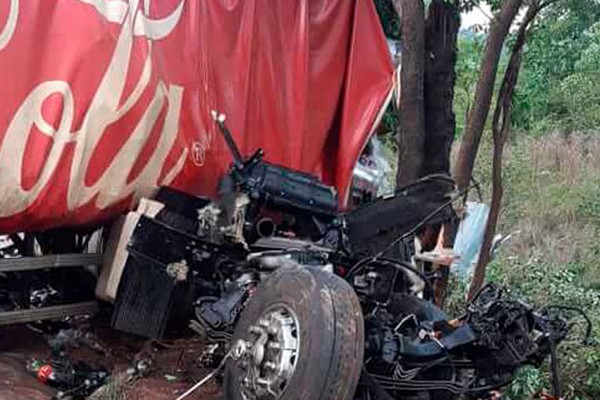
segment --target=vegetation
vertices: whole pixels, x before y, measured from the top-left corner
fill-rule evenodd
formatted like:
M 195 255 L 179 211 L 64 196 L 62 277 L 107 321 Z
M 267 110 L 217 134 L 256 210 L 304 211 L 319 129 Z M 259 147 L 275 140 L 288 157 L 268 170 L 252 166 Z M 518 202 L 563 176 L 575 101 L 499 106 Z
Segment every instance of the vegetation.
M 594 1 L 564 1 L 560 7 L 548 8 L 532 31 L 524 50 L 522 68 L 513 98 L 512 130 L 504 160 L 504 196 L 499 228 L 502 233 L 516 233 L 490 265 L 487 278 L 500 283 L 538 304 L 566 304 L 583 308 L 595 323 L 595 339 L 597 344 L 600 321 L 600 244 L 597 240 L 600 230 L 600 22 L 600 4 Z M 600 347 L 596 344 L 584 346 L 580 341 L 582 330 L 576 330 L 561 350 L 562 380 L 567 400 L 600 399 Z M 458 41 L 457 86 L 454 106 L 457 117 L 457 136 L 461 135 L 472 100 L 473 87 L 485 39 L 485 33 L 463 32 Z M 523 370 L 508 392 L 507 397 L 513 400 L 526 399 L 550 387 L 548 369 L 544 368 Z M 491 139 L 486 135 L 475 170 L 475 176 L 486 193 L 491 185 Z M 451 304 L 464 300 L 465 289 L 457 286 Z M 508 60 L 507 54 L 502 55 L 500 71 Z M 489 202 L 489 191 L 485 198 Z
M 505 158 L 505 195 L 499 230 L 504 234 L 513 233 L 512 238 L 503 247 L 488 269 L 487 279 L 501 284 L 538 305 L 556 304 L 580 307 L 587 312 L 595 324 L 594 336 L 595 344 L 582 345 L 583 320 L 579 318 L 569 340 L 561 346 L 562 380 L 567 400 L 590 400 L 600 398 L 600 349 L 598 345 L 600 320 L 600 271 L 598 267 L 600 219 L 600 136 L 572 133 L 569 137 L 556 133 L 537 137 L 521 136 L 512 140 Z M 550 387 L 548 371 L 545 366 L 538 370 L 532 369 L 523 370 L 507 394 L 509 400 L 521 400 Z M 488 140 L 483 143 L 475 174 L 484 189 L 490 186 L 491 145 Z M 456 310 L 465 302 L 466 286 L 455 282 L 449 307 Z
M 527 134 L 542 135 L 554 131 L 592 130 L 600 127 L 600 2 L 596 0 L 561 0 L 543 11 L 528 38 L 523 55 L 523 61 L 513 101 L 512 119 L 514 131 Z M 458 41 L 459 53 L 456 69 L 457 75 L 455 105 L 457 117 L 457 134 L 461 136 L 465 126 L 466 114 L 471 108 L 482 54 L 486 39 L 485 31 L 462 31 Z M 505 48 L 499 68 L 503 72 L 508 60 L 508 52 Z M 515 38 L 509 38 L 508 48 Z
M 500 283 L 538 304 L 564 304 L 583 308 L 595 323 L 594 337 L 597 343 L 581 345 L 582 329 L 575 329 L 569 341 L 561 347 L 562 380 L 567 400 L 600 399 L 600 302 L 600 109 L 600 0 L 559 0 L 549 2 L 532 24 L 522 55 L 522 62 L 512 100 L 510 124 L 503 162 L 504 189 L 498 231 L 514 234 L 489 266 L 485 279 Z M 456 142 L 462 138 L 474 101 L 483 53 L 488 39 L 488 31 L 460 31 L 457 42 L 458 56 L 455 68 L 454 109 L 456 116 Z M 530 399 L 550 387 L 548 371 L 546 366 L 539 369 L 525 369 L 505 395 L 512 400 Z M 473 176 L 481 183 L 485 203 L 490 201 L 492 181 L 492 157 L 491 118 L 487 117 Z M 448 304 L 450 310 L 463 305 L 468 285 L 455 279 Z M 516 33 L 514 28 L 507 38 L 501 54 L 498 70 L 502 76 L 509 60 Z M 387 29 L 396 36 L 401 30 L 396 24 Z M 388 131 L 393 131 L 394 118 L 387 117 Z M 493 10 L 498 10 L 503 1 L 496 1 L 491 3 Z M 494 93 L 498 92 L 501 83 L 499 77 L 495 82 Z M 524 1 L 521 10 L 525 9 L 530 2 Z M 384 143 L 393 144 L 388 138 Z

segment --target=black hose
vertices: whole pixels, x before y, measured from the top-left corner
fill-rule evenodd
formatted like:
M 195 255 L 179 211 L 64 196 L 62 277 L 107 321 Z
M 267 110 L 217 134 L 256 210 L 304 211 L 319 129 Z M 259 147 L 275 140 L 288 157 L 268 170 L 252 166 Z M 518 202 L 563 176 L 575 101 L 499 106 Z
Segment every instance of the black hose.
M 385 258 L 380 258 L 375 262 L 383 262 L 383 264 L 387 264 L 392 266 L 396 268 L 400 268 L 415 274 L 422 280 L 425 286 L 425 291 L 431 290 L 431 284 L 429 279 L 420 271 L 407 262 Z M 388 296 L 391 296 L 393 289 L 395 285 L 396 275 L 391 283 L 391 284 Z
M 573 311 L 578 313 L 585 319 L 586 323 L 586 331 L 584 335 L 584 339 L 583 339 L 581 344 L 588 345 L 592 343 L 592 336 L 593 324 L 590 319 L 587 315 L 584 310 L 578 307 L 571 306 L 555 305 L 551 305 L 544 307 L 545 310 L 549 310 L 553 309 L 567 311 Z
M 562 399 L 562 388 L 560 378 L 558 362 L 558 358 L 556 352 L 556 344 L 553 335 L 551 324 L 550 325 L 549 339 L 550 349 L 550 363 L 551 381 L 553 393 L 554 398 L 558 399 Z
M 548 326 L 549 331 L 548 334 L 548 338 L 550 346 L 550 366 L 551 380 L 553 391 L 553 396 L 558 399 L 562 398 L 562 386 L 559 372 L 558 357 L 556 353 L 556 342 L 553 331 L 552 322 Z M 547 312 L 552 309 L 563 311 L 573 311 L 578 313 L 586 320 L 586 330 L 584 338 L 581 342 L 585 345 L 591 344 L 592 331 L 593 325 L 591 321 L 583 309 L 572 306 L 550 305 L 544 308 Z
M 437 180 L 444 181 L 453 185 L 454 185 L 454 180 L 449 176 L 445 174 L 439 173 L 437 174 L 432 174 L 421 178 L 413 182 L 395 190 L 395 193 L 400 193 L 407 190 L 424 183 L 426 183 Z

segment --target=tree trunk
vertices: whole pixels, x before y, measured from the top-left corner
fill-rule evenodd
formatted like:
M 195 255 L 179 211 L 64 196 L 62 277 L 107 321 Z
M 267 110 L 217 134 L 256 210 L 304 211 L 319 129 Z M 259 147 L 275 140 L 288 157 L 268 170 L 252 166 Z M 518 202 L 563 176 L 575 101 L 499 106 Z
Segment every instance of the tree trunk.
M 425 63 L 424 96 L 425 132 L 424 157 L 420 177 L 438 173 L 449 174 L 451 148 L 454 137 L 456 122 L 453 106 L 458 32 L 460 25 L 460 17 L 458 7 L 458 1 L 433 0 L 428 9 L 428 13 L 425 23 Z M 440 277 L 434 281 L 434 298 L 436 306 L 443 308 L 446 296 L 449 274 L 449 268 L 442 268 L 440 272 Z M 452 248 L 456 230 L 450 222 L 444 225 L 444 246 Z
M 455 131 L 456 122 L 453 110 L 454 87 L 456 75 L 455 69 L 457 50 L 457 36 L 460 25 L 460 17 L 458 9 L 458 1 L 433 0 L 429 8 L 428 16 L 425 23 L 425 69 L 424 92 L 425 128 L 424 161 L 420 176 L 438 173 L 450 174 L 450 153 Z
M 492 247 L 501 206 L 503 193 L 502 174 L 502 159 L 504 144 L 510 130 L 510 118 L 513 92 L 518 80 L 518 75 L 520 70 L 522 50 L 529 32 L 531 24 L 541 8 L 535 0 L 529 7 L 518 32 L 498 95 L 492 123 L 493 142 L 494 142 L 492 169 L 492 199 L 490 207 L 490 211 L 486 225 L 483 241 L 478 261 L 475 268 L 468 296 L 468 300 L 472 299 L 482 287 L 485 280 L 487 263 L 489 263 L 491 256 L 490 252 Z
M 489 111 L 494 89 L 494 84 L 502 48 L 510 27 L 521 5 L 524 0 L 504 0 L 500 10 L 493 19 L 481 63 L 481 70 L 469 119 L 459 151 L 454 170 L 454 178 L 460 190 L 469 186 L 478 149 Z
M 424 129 L 424 41 L 424 6 L 422 0 L 395 0 L 393 4 L 401 6 L 402 58 L 401 85 L 401 98 L 399 114 L 397 186 L 401 186 L 410 183 L 419 177 L 423 166 L 425 138 Z

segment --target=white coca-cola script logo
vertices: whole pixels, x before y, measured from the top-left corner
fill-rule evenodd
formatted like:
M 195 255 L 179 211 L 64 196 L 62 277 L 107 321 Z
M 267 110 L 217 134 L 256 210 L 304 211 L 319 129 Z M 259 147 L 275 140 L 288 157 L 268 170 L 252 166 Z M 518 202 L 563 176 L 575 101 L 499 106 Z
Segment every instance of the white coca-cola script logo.
M 66 144 L 73 143 L 75 148 L 70 173 L 67 200 L 68 209 L 73 210 L 94 200 L 97 208 L 105 208 L 133 195 L 137 197 L 146 195 L 160 184 L 169 184 L 182 169 L 187 155 L 187 149 L 182 151 L 173 167 L 168 171 L 161 182 L 157 182 L 166 159 L 177 139 L 183 88 L 159 81 L 149 105 L 137 121 L 126 141 L 121 144 L 117 154 L 96 182 L 88 186 L 85 182 L 86 171 L 89 167 L 93 152 L 108 126 L 121 118 L 137 103 L 148 86 L 153 72 L 151 57 L 152 41 L 164 38 L 170 34 L 180 20 L 185 0 L 181 0 L 173 11 L 162 19 L 149 18 L 150 1 L 130 0 L 78 0 L 95 8 L 99 14 L 111 22 L 119 24 L 121 28 L 111 60 L 84 116 L 80 129 L 76 132 L 70 131 L 75 113 L 74 94 L 68 82 L 59 80 L 46 81 L 37 85 L 23 101 L 10 122 L 0 149 L 0 187 L 9 196 L 4 198 L 0 212 L 0 217 L 10 216 L 25 210 L 32 204 L 48 184 L 56 170 Z M 21 174 L 27 142 L 32 127 L 36 127 L 42 133 L 52 139 L 52 146 L 35 184 L 27 190 L 23 189 Z M 124 101 L 120 101 L 124 91 L 135 36 L 147 38 L 148 50 L 142 72 L 132 92 Z M 128 176 L 139 156 L 164 107 L 166 107 L 166 117 L 155 149 L 136 178 L 128 182 Z M 56 128 L 43 118 L 42 105 L 46 99 L 57 94 L 63 99 L 62 115 Z M 5 47 L 13 35 L 18 22 L 19 0 L 11 0 L 9 15 L 0 33 L 0 50 Z
M 4 27 L 0 33 L 0 50 L 4 48 L 8 43 L 12 37 L 15 31 L 18 14 L 19 8 L 19 0 L 11 0 L 8 17 Z

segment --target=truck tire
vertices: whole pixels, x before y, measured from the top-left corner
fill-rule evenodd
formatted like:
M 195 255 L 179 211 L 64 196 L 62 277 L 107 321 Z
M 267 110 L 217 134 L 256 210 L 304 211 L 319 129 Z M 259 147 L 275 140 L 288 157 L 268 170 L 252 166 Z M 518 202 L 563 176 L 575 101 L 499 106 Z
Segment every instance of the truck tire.
M 349 400 L 353 398 L 362 368 L 364 351 L 364 324 L 360 304 L 353 290 L 343 279 L 323 270 L 299 266 L 283 266 L 259 286 L 256 293 L 249 301 L 235 330 L 232 348 L 233 359 L 228 362 L 225 374 L 224 397 L 229 400 Z

